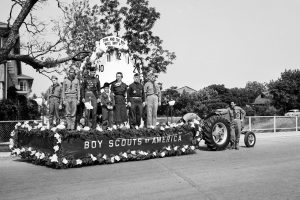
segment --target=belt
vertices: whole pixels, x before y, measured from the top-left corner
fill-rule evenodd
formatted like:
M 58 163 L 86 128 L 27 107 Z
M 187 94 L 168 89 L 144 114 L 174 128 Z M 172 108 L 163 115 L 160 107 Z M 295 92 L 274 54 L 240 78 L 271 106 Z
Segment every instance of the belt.
M 147 94 L 147 98 L 149 96 L 155 95 L 158 96 L 158 94 Z
M 48 97 L 51 98 L 58 98 L 59 99 L 61 97 L 53 96 Z

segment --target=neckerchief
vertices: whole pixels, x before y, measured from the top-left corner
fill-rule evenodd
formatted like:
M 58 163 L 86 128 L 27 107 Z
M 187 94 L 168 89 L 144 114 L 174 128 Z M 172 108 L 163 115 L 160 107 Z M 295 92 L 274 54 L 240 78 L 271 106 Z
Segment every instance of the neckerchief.
M 157 89 L 155 85 L 155 81 L 151 81 L 151 82 L 153 86 L 153 91 L 155 95 L 157 93 Z

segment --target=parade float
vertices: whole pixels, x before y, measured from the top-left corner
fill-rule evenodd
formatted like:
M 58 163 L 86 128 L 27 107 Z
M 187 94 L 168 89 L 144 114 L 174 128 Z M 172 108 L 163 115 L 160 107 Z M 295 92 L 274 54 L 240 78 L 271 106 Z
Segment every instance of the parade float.
M 119 162 L 143 160 L 155 158 L 161 158 L 169 156 L 176 156 L 195 153 L 195 149 L 198 148 L 201 140 L 205 140 L 207 148 L 211 150 L 222 150 L 226 148 L 230 139 L 230 125 L 227 119 L 217 114 L 213 114 L 206 119 L 198 121 L 195 120 L 188 123 L 161 124 L 154 128 L 149 129 L 145 128 L 129 129 L 129 127 L 114 127 L 104 131 L 99 125 L 94 131 L 87 127 L 82 127 L 78 126 L 76 130 L 67 130 L 65 124 L 63 123 L 51 128 L 43 123 L 33 122 L 16 123 L 15 130 L 11 133 L 10 146 L 13 155 L 19 156 L 23 159 L 38 165 L 43 165 L 59 169 L 84 166 L 98 164 L 110 164 Z M 127 45 L 125 41 L 117 37 L 111 36 L 102 39 L 96 43 L 96 49 L 93 53 L 90 58 L 85 60 L 81 65 L 82 71 L 87 62 L 90 62 L 97 67 L 99 72 L 103 72 L 104 68 L 100 58 L 106 55 L 108 60 L 110 55 L 113 53 L 119 57 L 127 58 L 129 63 L 130 57 Z

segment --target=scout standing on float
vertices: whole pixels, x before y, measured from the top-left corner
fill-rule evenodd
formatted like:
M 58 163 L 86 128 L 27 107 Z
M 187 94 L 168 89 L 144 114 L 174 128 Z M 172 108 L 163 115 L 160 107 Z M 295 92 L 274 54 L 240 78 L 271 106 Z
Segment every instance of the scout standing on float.
M 67 129 L 74 130 L 75 124 L 76 114 L 77 108 L 77 104 L 79 104 L 80 100 L 80 83 L 75 74 L 75 69 L 71 68 L 70 69 L 68 75 L 69 76 L 64 79 L 62 93 L 62 101 L 65 105 L 67 125 Z
M 109 83 L 106 82 L 103 87 L 104 87 L 104 92 L 101 93 L 101 97 L 102 113 L 102 122 L 103 120 L 102 126 L 105 127 L 112 127 L 113 123 L 113 109 L 115 105 L 115 102 L 113 93 L 110 92 L 109 87 Z
M 114 95 L 115 100 L 114 117 L 114 122 L 119 126 L 123 126 L 128 119 L 127 115 L 126 100 L 126 96 L 127 86 L 126 84 L 122 82 L 123 75 L 121 72 L 117 72 L 116 75 L 116 82 L 111 85 L 111 91 Z
M 51 79 L 53 83 L 53 85 L 49 87 L 48 91 L 47 89 L 48 98 L 47 103 L 48 101 L 49 109 L 49 123 L 51 128 L 53 125 L 53 119 L 55 116 L 55 124 L 58 125 L 60 120 L 59 113 L 59 109 L 61 109 L 62 108 L 61 103 L 61 96 L 62 90 L 61 86 L 58 82 L 58 78 L 56 76 L 52 76 Z
M 89 126 L 90 126 L 91 123 L 94 130 L 96 128 L 97 120 L 97 103 L 100 103 L 100 83 L 99 79 L 95 76 L 96 74 L 96 68 L 92 67 L 94 68 L 90 68 L 90 76 L 84 79 L 82 86 L 83 93 L 84 97 L 82 100 L 85 104 L 85 102 L 90 102 L 93 108 L 92 111 L 92 122 L 89 121 L 91 121 L 90 117 L 91 111 L 90 109 L 86 109 L 85 113 L 86 119 L 86 125 Z
M 143 86 L 140 82 L 140 78 L 139 74 L 135 74 L 134 77 L 134 81 L 133 83 L 129 85 L 129 87 L 127 91 L 127 95 L 128 105 L 130 108 L 129 112 L 129 116 L 130 128 L 139 127 L 141 124 L 141 120 L 143 111 L 143 107 L 145 104 L 144 94 L 144 90 Z
M 153 128 L 156 126 L 157 118 L 157 114 L 158 106 L 162 105 L 161 104 L 161 95 L 160 86 L 155 82 L 156 80 L 156 78 L 154 74 L 152 73 L 150 74 L 149 75 L 149 80 L 144 86 L 144 92 L 146 101 L 147 109 L 147 128 Z

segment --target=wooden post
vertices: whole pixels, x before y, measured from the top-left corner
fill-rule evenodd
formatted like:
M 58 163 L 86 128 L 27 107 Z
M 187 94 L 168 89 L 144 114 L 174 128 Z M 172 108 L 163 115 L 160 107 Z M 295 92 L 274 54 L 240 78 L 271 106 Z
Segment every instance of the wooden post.
M 276 133 L 276 116 L 274 116 L 274 133 Z
M 296 133 L 298 130 L 298 116 L 296 116 Z
M 251 120 L 251 116 L 249 116 L 249 131 L 252 131 L 252 125 Z

